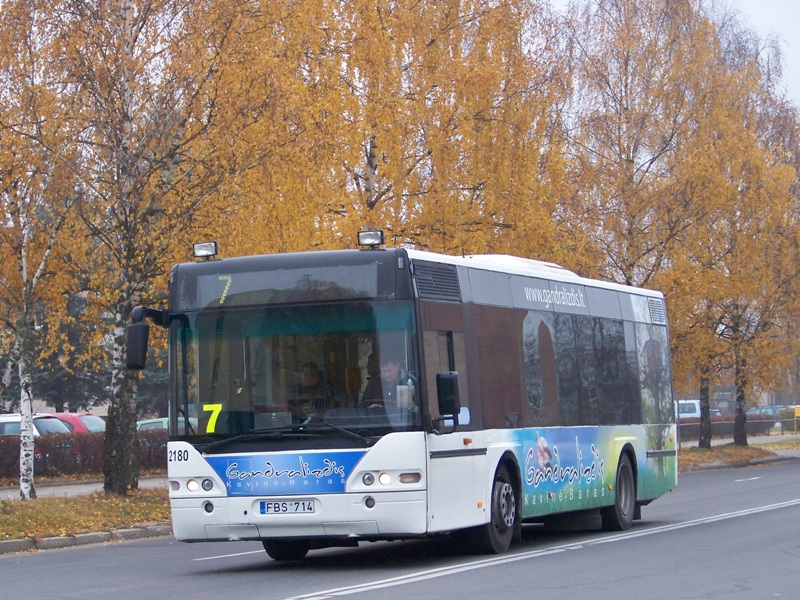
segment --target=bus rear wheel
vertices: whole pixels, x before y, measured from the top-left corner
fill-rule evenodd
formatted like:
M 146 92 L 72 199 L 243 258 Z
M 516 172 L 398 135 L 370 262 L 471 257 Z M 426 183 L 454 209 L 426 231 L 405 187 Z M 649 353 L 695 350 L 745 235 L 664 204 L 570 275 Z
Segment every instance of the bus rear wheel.
M 489 522 L 471 531 L 471 542 L 476 551 L 486 554 L 498 554 L 506 552 L 509 548 L 513 538 L 517 515 L 517 498 L 512 479 L 507 468 L 504 464 L 497 470 L 492 490 Z
M 617 470 L 615 486 L 615 500 L 614 505 L 601 510 L 602 528 L 607 531 L 619 531 L 629 529 L 634 519 L 636 507 L 636 485 L 630 460 L 627 454 L 623 454 L 620 458 Z
M 262 543 L 267 554 L 273 559 L 277 561 L 292 561 L 304 559 L 310 549 L 310 542 L 306 540 L 282 540 L 264 539 Z

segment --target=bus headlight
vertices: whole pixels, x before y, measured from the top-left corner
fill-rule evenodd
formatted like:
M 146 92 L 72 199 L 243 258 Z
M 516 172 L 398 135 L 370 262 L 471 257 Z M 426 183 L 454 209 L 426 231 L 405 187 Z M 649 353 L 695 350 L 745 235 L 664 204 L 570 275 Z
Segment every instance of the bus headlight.
M 365 486 L 370 486 L 374 484 L 375 479 L 373 474 L 371 473 L 365 473 L 362 478 L 362 481 Z
M 391 475 L 387 472 L 381 472 L 379 475 L 379 483 L 382 485 L 387 486 L 391 484 Z
M 198 481 L 194 479 L 189 479 L 191 480 L 188 480 L 186 485 L 189 492 L 197 492 L 200 488 Z

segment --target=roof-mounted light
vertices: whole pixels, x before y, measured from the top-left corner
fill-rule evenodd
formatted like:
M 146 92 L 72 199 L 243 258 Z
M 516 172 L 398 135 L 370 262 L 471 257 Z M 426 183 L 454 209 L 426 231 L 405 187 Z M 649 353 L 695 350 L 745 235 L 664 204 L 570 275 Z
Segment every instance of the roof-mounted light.
M 384 232 L 381 230 L 364 230 L 358 232 L 358 245 L 373 248 L 384 244 Z
M 211 241 L 209 242 L 197 243 L 193 245 L 193 253 L 195 258 L 201 258 L 210 259 L 218 254 L 218 246 L 216 241 Z

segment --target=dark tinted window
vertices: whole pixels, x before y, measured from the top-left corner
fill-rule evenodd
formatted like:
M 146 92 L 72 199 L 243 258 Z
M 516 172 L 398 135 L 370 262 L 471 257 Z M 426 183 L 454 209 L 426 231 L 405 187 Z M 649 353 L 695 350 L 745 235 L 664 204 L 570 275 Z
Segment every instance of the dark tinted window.
M 666 340 L 666 328 L 642 325 L 637 332 L 633 324 L 614 319 L 536 310 L 524 311 L 499 309 L 490 307 L 476 307 L 476 330 L 479 355 L 482 411 L 485 427 L 567 426 L 670 422 L 671 417 L 664 409 L 669 398 L 669 379 Z
M 69 431 L 72 432 L 74 431 L 74 425 L 68 421 L 64 420 L 62 420 L 62 422 Z
M 42 418 L 34 418 L 34 426 L 40 434 L 59 433 L 70 433 L 70 431 L 62 421 L 54 417 L 46 417 Z
M 83 415 L 79 417 L 81 422 L 85 425 L 89 432 L 104 432 L 106 427 L 106 423 L 101 417 L 94 415 Z
M 479 357 L 479 377 L 481 405 L 484 426 L 488 428 L 514 428 L 532 423 L 531 411 L 522 403 L 523 377 L 522 343 L 523 323 L 526 311 L 501 309 L 485 306 L 475 306 L 475 327 Z
M 15 422 L 0 422 L 0 435 L 20 435 L 20 425 L 19 421 Z
M 623 321 L 578 315 L 540 313 L 531 310 L 526 320 L 525 347 L 528 400 L 534 407 L 537 416 L 536 425 L 566 425 L 626 424 L 632 422 L 632 388 L 637 385 L 628 368 Z
M 256 256 L 178 265 L 172 272 L 171 307 L 181 310 L 268 304 L 289 304 L 314 301 L 409 298 L 411 293 L 411 278 L 404 250 L 388 250 L 379 252 L 343 251 L 318 252 Z

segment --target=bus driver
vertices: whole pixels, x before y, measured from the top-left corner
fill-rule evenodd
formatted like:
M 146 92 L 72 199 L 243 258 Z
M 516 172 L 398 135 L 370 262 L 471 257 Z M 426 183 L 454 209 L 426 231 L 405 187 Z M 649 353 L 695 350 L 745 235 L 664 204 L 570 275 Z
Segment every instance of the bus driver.
M 372 407 L 371 401 L 375 401 L 375 406 L 380 406 L 384 403 L 394 404 L 401 408 L 411 408 L 413 389 L 413 383 L 411 377 L 403 371 L 400 360 L 389 356 L 381 359 L 380 377 L 372 377 L 368 382 L 363 395 L 362 404 Z

